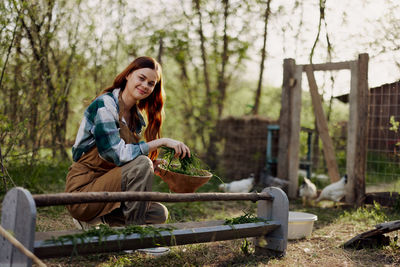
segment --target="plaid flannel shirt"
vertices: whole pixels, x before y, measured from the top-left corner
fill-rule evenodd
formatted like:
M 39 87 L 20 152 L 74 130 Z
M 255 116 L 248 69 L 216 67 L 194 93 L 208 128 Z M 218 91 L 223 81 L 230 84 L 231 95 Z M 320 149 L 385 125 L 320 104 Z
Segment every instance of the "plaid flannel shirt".
M 108 93 L 101 95 L 93 101 L 85 111 L 83 119 L 81 123 L 77 134 L 75 143 L 72 148 L 73 161 L 78 161 L 82 154 L 88 151 L 96 145 L 101 158 L 114 163 L 119 167 L 141 155 L 148 155 L 149 151 L 148 145 L 143 140 L 138 143 L 128 144 L 120 137 L 119 128 L 119 111 L 118 98 L 120 89 L 114 89 L 112 93 Z M 140 133 L 145 123 L 143 117 L 138 112 L 141 123 L 137 128 L 135 132 Z M 124 119 L 121 120 L 126 123 Z

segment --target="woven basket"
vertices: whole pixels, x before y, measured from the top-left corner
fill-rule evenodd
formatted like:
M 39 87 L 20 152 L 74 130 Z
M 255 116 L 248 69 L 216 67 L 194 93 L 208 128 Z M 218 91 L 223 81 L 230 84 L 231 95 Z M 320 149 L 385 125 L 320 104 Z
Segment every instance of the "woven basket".
M 205 174 L 202 176 L 194 176 L 173 172 L 166 169 L 162 166 L 159 166 L 160 172 L 159 170 L 159 175 L 168 185 L 171 191 L 178 193 L 194 193 L 197 189 L 203 185 L 208 182 L 213 175 L 209 172 L 205 170 L 200 171 Z

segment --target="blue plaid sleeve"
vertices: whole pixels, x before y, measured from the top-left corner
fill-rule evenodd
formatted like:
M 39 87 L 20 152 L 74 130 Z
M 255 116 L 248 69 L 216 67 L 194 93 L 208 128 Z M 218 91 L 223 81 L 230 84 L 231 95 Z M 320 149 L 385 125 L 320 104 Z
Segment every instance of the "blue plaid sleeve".
M 149 150 L 147 144 L 143 141 L 137 144 L 126 144 L 124 140 L 120 137 L 119 128 L 119 121 L 117 105 L 111 96 L 104 95 L 104 97 L 102 97 L 93 102 L 93 107 L 88 107 L 95 109 L 96 112 L 89 112 L 95 116 L 93 117 L 94 125 L 92 132 L 96 143 L 97 148 L 101 157 L 106 160 L 114 163 L 119 167 L 141 155 L 148 155 Z

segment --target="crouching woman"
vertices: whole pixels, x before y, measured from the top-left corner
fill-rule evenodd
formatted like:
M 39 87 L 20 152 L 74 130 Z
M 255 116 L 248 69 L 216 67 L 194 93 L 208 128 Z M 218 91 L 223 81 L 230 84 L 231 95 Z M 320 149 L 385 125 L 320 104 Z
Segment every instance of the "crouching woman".
M 158 148 L 162 146 L 173 148 L 178 157 L 190 156 L 190 150 L 184 143 L 170 138 L 161 138 L 161 133 L 163 101 L 162 70 L 158 62 L 150 57 L 138 57 L 115 78 L 113 85 L 103 91 L 89 106 L 86 110 L 78 131 L 74 145 L 72 149 L 74 162 L 69 169 L 66 180 L 66 192 L 91 192 L 148 191 L 152 190 L 154 171 L 159 163 L 156 159 L 158 154 Z M 138 201 L 126 201 L 119 203 L 87 203 L 70 205 L 66 207 L 74 219 L 74 223 L 84 229 L 100 223 L 105 223 L 115 227 L 128 224 L 147 224 L 164 223 L 168 218 L 168 209 L 162 203 Z M 143 117 L 141 112 L 145 112 L 147 119 L 147 127 Z M 141 135 L 143 127 L 145 128 L 143 141 Z

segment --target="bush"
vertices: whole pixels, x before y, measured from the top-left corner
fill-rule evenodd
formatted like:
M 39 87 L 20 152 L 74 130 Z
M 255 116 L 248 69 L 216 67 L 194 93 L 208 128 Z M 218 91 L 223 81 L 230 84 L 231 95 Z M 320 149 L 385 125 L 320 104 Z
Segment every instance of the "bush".
M 16 186 L 23 187 L 27 189 L 33 194 L 55 192 L 60 192 L 64 191 L 65 181 L 66 175 L 68 171 L 69 166 L 71 165 L 71 161 L 57 162 L 41 161 L 33 165 L 27 165 L 23 163 L 13 163 L 8 165 L 7 168 L 8 172 Z M 10 182 L 12 181 L 7 181 L 8 190 L 15 185 Z M 5 193 L 4 189 L 0 193 L 2 197 Z

